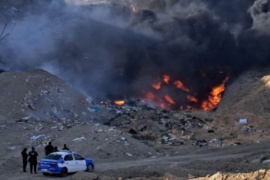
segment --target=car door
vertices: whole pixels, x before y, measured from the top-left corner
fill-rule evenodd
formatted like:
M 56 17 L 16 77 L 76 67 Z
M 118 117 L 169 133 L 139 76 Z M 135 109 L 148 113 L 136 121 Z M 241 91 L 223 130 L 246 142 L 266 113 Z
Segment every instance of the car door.
M 76 172 L 76 163 L 72 154 L 67 154 L 66 156 L 65 154 L 64 160 L 64 164 L 63 164 L 66 168 L 67 166 L 68 172 Z
M 78 154 L 74 153 L 73 155 L 76 163 L 76 170 L 78 171 L 82 171 L 86 170 L 86 163 L 85 158 Z

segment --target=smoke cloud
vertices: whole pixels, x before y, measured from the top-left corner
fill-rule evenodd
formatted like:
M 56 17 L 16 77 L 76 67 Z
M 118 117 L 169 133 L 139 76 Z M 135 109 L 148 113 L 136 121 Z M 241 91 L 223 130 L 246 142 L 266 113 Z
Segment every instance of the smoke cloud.
M 265 0 L 238 0 L 230 1 L 224 0 L 218 1 L 212 0 L 158 0 L 146 1 L 134 0 L 105 4 L 95 1 L 79 3 L 72 3 L 72 0 L 48 0 L 43 2 L 28 4 L 20 9 L 16 5 L 5 10 L 1 19 L 0 30 L 4 29 L 6 23 L 8 23 L 2 36 L 8 33 L 10 34 L 0 41 L 0 69 L 8 71 L 42 68 L 58 76 L 77 87 L 95 99 L 112 99 L 134 97 L 142 97 L 144 92 L 151 90 L 151 84 L 165 74 L 169 74 L 173 80 L 180 80 L 190 89 L 192 94 L 202 101 L 206 99 L 212 87 L 221 84 L 228 75 L 232 80 L 248 68 L 269 65 L 270 54 L 268 50 L 269 41 L 270 11 L 270 4 Z M 185 92 L 180 92 L 168 85 L 161 93 L 170 94 L 175 100 L 177 105 L 188 104 Z M 136 7 L 136 13 L 132 12 L 132 7 Z

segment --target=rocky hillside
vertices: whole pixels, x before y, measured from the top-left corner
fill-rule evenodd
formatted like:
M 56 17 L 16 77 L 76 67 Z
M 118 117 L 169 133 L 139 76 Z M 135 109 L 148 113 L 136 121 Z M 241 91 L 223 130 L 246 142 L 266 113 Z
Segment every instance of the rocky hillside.
M 270 73 L 269 69 L 261 69 L 259 70 L 255 70 L 246 72 L 237 79 L 233 81 L 233 83 L 229 85 L 224 95 L 221 103 L 218 108 L 218 111 L 224 111 L 228 110 L 233 111 L 239 111 L 252 113 L 256 115 L 263 116 L 269 116 L 270 110 L 268 107 L 270 105 L 269 98 L 269 87 L 270 79 L 269 75 Z
M 0 74 L 0 83 L 1 89 L 0 96 L 1 102 L 0 108 L 1 120 L 17 120 L 25 118 L 46 119 L 54 120 L 61 119 L 72 119 L 89 120 L 90 114 L 89 110 L 91 103 L 91 98 L 83 95 L 79 91 L 52 74 L 42 70 L 37 70 L 30 72 L 5 72 Z
M 266 130 L 267 131 L 269 127 L 269 123 L 268 118 L 270 113 L 269 108 L 270 103 L 269 100 L 269 84 L 270 80 L 269 76 L 270 72 L 268 68 L 264 69 L 259 69 L 246 72 L 237 79 L 233 80 L 231 84 L 229 84 L 225 92 L 221 102 L 218 107 L 216 114 L 218 116 L 222 119 L 222 122 L 229 124 L 233 124 L 240 119 L 248 119 L 248 124 L 255 128 L 260 127 L 262 131 Z

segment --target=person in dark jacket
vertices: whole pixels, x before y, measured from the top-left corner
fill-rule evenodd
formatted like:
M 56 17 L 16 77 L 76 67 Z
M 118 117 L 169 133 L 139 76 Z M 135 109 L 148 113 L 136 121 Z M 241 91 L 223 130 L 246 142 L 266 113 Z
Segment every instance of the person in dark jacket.
M 65 143 L 64 146 L 62 150 L 69 150 L 69 149 Z
M 53 152 L 58 152 L 58 150 L 57 146 L 55 146 Z
M 27 172 L 26 169 L 27 163 L 27 159 L 28 155 L 27 152 L 27 148 L 24 148 L 21 152 L 22 157 L 23 161 L 23 172 Z
M 54 147 L 53 147 L 51 142 L 50 141 L 46 147 L 45 145 L 45 154 L 46 156 L 54 151 Z
M 37 167 L 37 161 L 38 153 L 36 152 L 34 147 L 32 147 L 32 151 L 30 151 L 28 155 L 29 157 L 28 162 L 29 160 L 30 166 L 30 173 L 32 174 L 34 168 L 34 173 L 37 173 L 36 169 Z

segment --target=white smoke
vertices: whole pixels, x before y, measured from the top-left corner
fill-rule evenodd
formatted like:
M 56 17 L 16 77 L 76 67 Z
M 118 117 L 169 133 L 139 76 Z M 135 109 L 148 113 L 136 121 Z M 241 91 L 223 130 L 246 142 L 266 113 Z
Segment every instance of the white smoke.
M 249 10 L 250 13 L 253 20 L 253 24 L 252 29 L 260 33 L 270 35 L 270 1 L 268 0 L 256 0 Z

